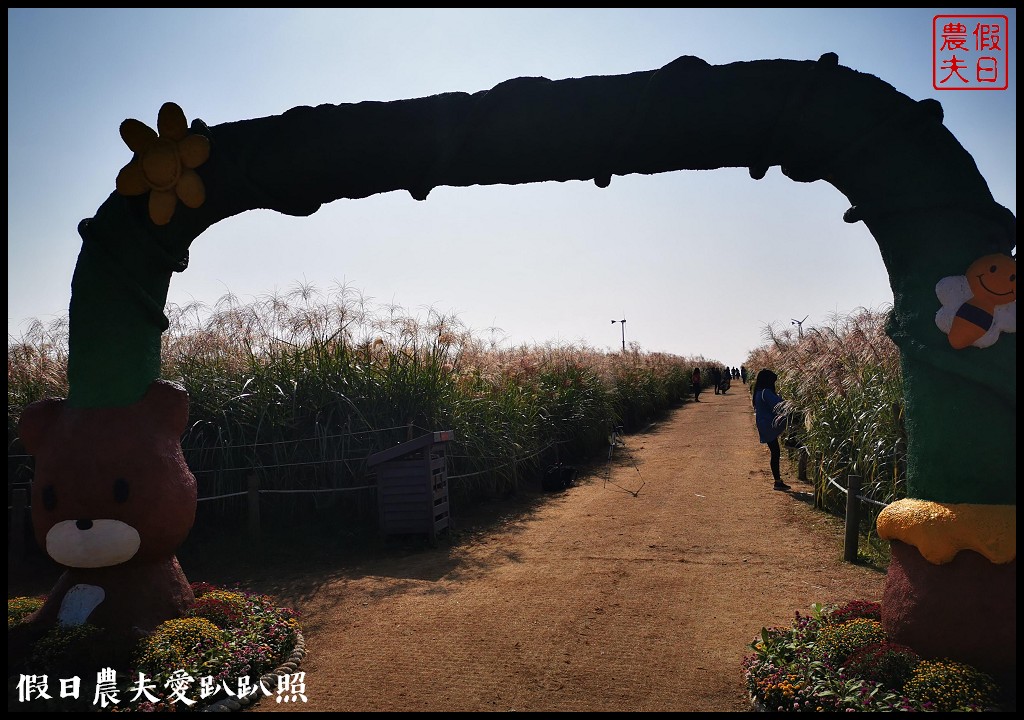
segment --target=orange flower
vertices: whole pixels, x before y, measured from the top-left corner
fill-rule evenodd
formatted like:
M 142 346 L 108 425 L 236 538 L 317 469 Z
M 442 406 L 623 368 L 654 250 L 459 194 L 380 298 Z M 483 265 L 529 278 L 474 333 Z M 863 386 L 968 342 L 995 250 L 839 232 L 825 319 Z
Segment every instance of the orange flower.
M 159 134 L 137 119 L 126 119 L 120 126 L 120 133 L 127 146 L 135 153 L 133 159 L 120 170 L 116 182 L 117 191 L 122 195 L 135 196 L 149 192 L 149 215 L 155 225 L 166 225 L 173 215 L 178 198 L 189 208 L 199 208 L 205 200 L 205 187 L 200 176 L 193 170 L 208 159 L 210 151 L 209 141 L 206 137 L 188 133 L 187 121 L 181 108 L 176 103 L 166 102 L 159 110 L 157 125 Z

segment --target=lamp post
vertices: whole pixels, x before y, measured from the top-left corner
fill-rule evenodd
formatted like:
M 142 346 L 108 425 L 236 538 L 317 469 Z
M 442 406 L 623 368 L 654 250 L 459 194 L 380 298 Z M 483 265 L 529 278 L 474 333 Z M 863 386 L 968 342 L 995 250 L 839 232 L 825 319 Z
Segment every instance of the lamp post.
M 612 324 L 619 323 L 621 324 L 622 336 L 622 350 L 625 354 L 626 350 L 625 337 L 624 332 L 624 328 L 626 321 L 625 319 L 619 320 L 614 320 L 614 319 L 610 321 Z

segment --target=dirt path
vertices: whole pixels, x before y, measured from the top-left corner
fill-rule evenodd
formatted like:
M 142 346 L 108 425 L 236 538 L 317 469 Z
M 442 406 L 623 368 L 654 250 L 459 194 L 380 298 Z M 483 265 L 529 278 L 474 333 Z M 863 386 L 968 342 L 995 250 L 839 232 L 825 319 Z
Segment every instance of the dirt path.
M 842 524 L 812 509 L 808 486 L 784 470 L 793 493 L 773 491 L 766 448 L 757 442 L 748 394 L 740 386 L 723 395 L 704 393 L 700 403 L 688 402 L 663 422 L 627 438 L 611 463 L 601 465 L 575 487 L 483 531 L 472 531 L 473 518 L 453 517 L 459 533 L 454 544 L 396 552 L 305 571 L 293 560 L 288 578 L 263 573 L 264 589 L 302 611 L 308 652 L 305 662 L 307 703 L 286 706 L 264 699 L 254 711 L 747 711 L 749 707 L 740 668 L 747 644 L 763 625 L 788 625 L 797 610 L 807 614 L 812 603 L 881 598 L 885 573 L 842 562 Z
M 725 395 L 703 392 L 700 403 L 687 402 L 664 421 L 626 439 L 609 463 L 600 463 L 575 486 L 558 495 L 531 493 L 464 514 L 453 511 L 454 539 L 437 546 L 354 548 L 348 541 L 333 544 L 297 525 L 288 543 L 254 552 L 241 534 L 223 529 L 207 541 L 193 533 L 180 556 L 188 578 L 268 593 L 301 612 L 308 653 L 304 663 L 307 702 L 287 705 L 265 697 L 253 711 L 747 711 L 749 707 L 740 667 L 749 642 L 763 626 L 788 625 L 797 611 L 806 614 L 813 603 L 882 599 L 884 572 L 842 562 L 843 522 L 813 510 L 809 487 L 783 466 L 792 493 L 773 491 L 766 448 L 758 443 L 748 393 L 737 385 Z M 16 570 L 8 569 L 8 595 L 46 593 L 60 573 L 55 564 L 39 559 Z M 327 537 L 343 537 L 346 528 L 337 527 Z

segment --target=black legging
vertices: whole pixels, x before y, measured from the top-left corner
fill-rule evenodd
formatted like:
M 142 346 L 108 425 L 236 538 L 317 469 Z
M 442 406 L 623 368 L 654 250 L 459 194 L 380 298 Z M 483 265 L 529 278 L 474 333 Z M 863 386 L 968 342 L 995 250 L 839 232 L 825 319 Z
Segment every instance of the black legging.
M 767 443 L 770 453 L 770 465 L 772 474 L 776 482 L 781 482 L 780 465 L 781 450 L 778 438 L 777 438 Z

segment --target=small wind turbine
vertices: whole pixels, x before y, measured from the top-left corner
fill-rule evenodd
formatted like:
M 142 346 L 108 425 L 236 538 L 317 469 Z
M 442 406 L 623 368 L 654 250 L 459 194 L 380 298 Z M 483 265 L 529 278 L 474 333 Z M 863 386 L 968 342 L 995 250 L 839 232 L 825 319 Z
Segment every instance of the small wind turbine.
M 809 315 L 800 320 L 792 319 L 791 324 L 798 326 L 798 338 L 802 340 L 802 325 L 805 320 L 809 317 Z
M 622 350 L 624 354 L 626 352 L 626 348 L 624 330 L 626 319 L 618 320 L 611 320 L 611 324 L 619 323 L 621 324 L 622 336 Z

